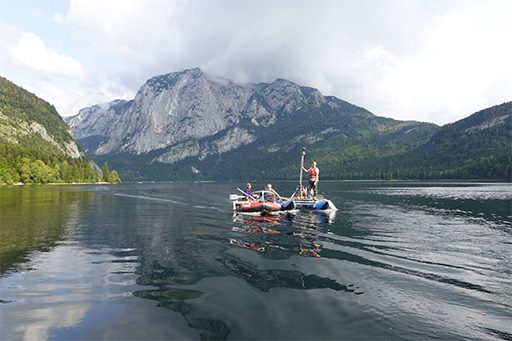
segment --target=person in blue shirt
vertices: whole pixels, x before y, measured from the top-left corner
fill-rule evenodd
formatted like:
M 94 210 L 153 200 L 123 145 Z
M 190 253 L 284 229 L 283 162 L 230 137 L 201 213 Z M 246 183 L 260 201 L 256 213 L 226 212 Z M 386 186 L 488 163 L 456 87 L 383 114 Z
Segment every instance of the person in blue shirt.
M 246 199 L 249 199 L 254 198 L 252 194 L 251 187 L 252 189 L 252 187 L 251 183 L 247 183 L 243 191 L 246 195 Z

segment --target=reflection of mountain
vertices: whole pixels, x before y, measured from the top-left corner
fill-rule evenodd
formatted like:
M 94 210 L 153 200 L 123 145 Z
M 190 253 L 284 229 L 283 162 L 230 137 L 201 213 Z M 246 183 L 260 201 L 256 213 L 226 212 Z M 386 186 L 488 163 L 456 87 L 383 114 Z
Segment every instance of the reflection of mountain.
M 158 290 L 141 290 L 134 292 L 135 296 L 147 299 L 157 300 L 159 302 L 158 306 L 178 312 L 182 314 L 190 327 L 201 331 L 200 336 L 202 340 L 222 340 L 226 339 L 230 332 L 229 327 L 221 320 L 211 317 L 207 318 L 207 313 L 196 307 L 192 304 L 187 304 L 186 300 L 198 298 L 203 294 L 199 291 L 183 289 L 160 289 Z
M 87 192 L 68 192 L 59 187 L 17 187 L 13 188 L 5 188 L 0 191 L 1 234 L 0 247 L 2 254 L 0 258 L 0 276 L 12 267 L 20 266 L 25 261 L 28 254 L 34 251 L 46 251 L 64 238 L 71 220 L 76 219 L 77 211 L 76 207 L 79 202 L 84 202 L 91 198 L 91 194 Z
M 222 262 L 231 274 L 243 279 L 253 286 L 264 292 L 266 292 L 273 288 L 280 288 L 303 289 L 308 290 L 312 289 L 327 288 L 337 291 L 342 291 L 354 293 L 355 290 L 345 285 L 340 284 L 331 279 L 314 275 L 306 275 L 300 271 L 288 270 L 262 270 L 249 263 L 232 256 L 227 256 Z
M 325 229 L 325 216 L 289 217 L 240 217 L 232 222 L 237 226 L 220 230 L 210 222 L 213 217 L 199 214 L 190 215 L 177 213 L 171 206 L 172 225 L 162 216 L 162 221 L 152 220 L 151 233 L 140 233 L 139 238 L 140 261 L 138 284 L 158 287 L 158 289 L 145 289 L 134 292 L 134 296 L 159 301 L 158 306 L 181 313 L 190 327 L 199 330 L 202 339 L 225 339 L 231 332 L 232 320 L 226 321 L 215 312 L 223 307 L 209 306 L 209 297 L 212 293 L 208 287 L 204 288 L 200 283 L 208 280 L 234 278 L 246 283 L 255 291 L 263 294 L 277 288 L 284 288 L 302 290 L 325 288 L 348 293 L 355 293 L 356 288 L 351 288 L 332 279 L 312 274 L 305 274 L 298 270 L 281 269 L 279 266 L 273 269 L 264 269 L 257 266 L 247 259 L 242 259 L 237 256 L 240 246 L 230 246 L 229 239 L 238 238 L 266 246 L 266 252 L 246 251 L 257 259 L 261 256 L 269 260 L 285 260 L 300 253 L 301 248 L 317 242 L 319 230 Z M 145 202 L 140 202 L 139 212 L 144 212 Z M 168 229 L 173 229 L 172 237 L 169 236 Z M 298 219 L 300 223 L 295 223 L 293 219 Z

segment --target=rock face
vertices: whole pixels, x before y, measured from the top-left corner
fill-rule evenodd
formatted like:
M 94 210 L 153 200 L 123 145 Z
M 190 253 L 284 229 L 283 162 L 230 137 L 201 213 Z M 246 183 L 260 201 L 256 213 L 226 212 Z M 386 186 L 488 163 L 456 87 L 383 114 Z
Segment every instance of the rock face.
M 64 122 L 53 106 L 42 99 L 0 76 L 0 143 L 4 142 L 20 146 L 23 145 L 22 149 L 29 154 L 28 150 L 33 146 L 42 148 L 49 152 L 55 152 L 74 159 L 82 158 L 83 154 L 74 140 L 71 134 L 70 129 Z M 44 141 L 45 146 L 41 147 L 41 140 Z
M 185 173 L 198 174 L 208 179 L 232 178 L 233 174 L 248 174 L 259 168 L 265 168 L 263 176 L 270 174 L 281 175 L 286 169 L 296 165 L 295 149 L 299 150 L 303 146 L 326 146 L 324 156 L 331 162 L 332 172 L 337 172 L 339 161 L 332 153 L 339 147 L 351 146 L 352 150 L 342 155 L 351 161 L 360 158 L 360 148 L 352 145 L 371 144 L 366 150 L 378 155 L 386 145 L 380 141 L 369 138 L 375 135 L 386 135 L 392 142 L 392 149 L 396 146 L 395 140 L 406 136 L 406 144 L 399 150 L 405 150 L 426 140 L 437 129 L 436 125 L 414 122 L 402 122 L 376 116 L 362 108 L 331 96 L 323 96 L 318 90 L 298 85 L 288 80 L 280 79 L 270 83 L 240 85 L 229 80 L 204 74 L 200 69 L 196 68 L 150 78 L 139 90 L 134 99 L 129 101 L 116 100 L 112 102 L 82 109 L 77 115 L 66 119 L 81 147 L 100 162 L 107 161 L 123 172 L 125 178 L 140 179 L 173 179 Z M 293 160 L 283 154 L 295 155 Z
M 88 152 L 98 155 L 123 152 L 139 155 L 162 149 L 162 154 L 153 159 L 158 162 L 172 163 L 194 155 L 203 159 L 209 155 L 224 153 L 257 140 L 252 130 L 257 127 L 268 127 L 276 123 L 280 116 L 290 115 L 304 107 L 317 108 L 326 103 L 333 109 L 341 107 L 338 99 L 323 97 L 318 90 L 299 86 L 287 80 L 279 79 L 269 84 L 250 84 L 243 86 L 222 78 L 206 76 L 200 69 L 196 68 L 151 78 L 140 88 L 134 100 L 130 101 L 117 100 L 103 105 L 97 105 L 80 110 L 79 114 L 65 119 L 72 129 L 74 136 Z M 206 141 L 205 138 L 215 136 L 213 140 Z
M 122 111 L 131 103 L 123 100 L 115 100 L 111 102 L 82 109 L 77 115 L 71 117 L 63 118 L 66 122 L 73 130 L 73 135 L 77 138 L 82 138 L 92 136 L 105 136 L 109 133 L 109 128 L 116 123 Z

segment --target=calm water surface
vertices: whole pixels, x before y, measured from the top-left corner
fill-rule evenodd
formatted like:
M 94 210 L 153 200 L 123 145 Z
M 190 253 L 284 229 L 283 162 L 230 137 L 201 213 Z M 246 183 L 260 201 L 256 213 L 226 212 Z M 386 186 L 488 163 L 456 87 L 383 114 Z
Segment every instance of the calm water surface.
M 372 183 L 322 182 L 321 187 L 340 209 L 335 215 L 310 212 L 278 217 L 233 216 L 228 196 L 238 184 L 208 183 L 127 184 L 112 186 L 33 186 L 0 188 L 0 340 L 145 339 L 473 339 L 512 340 L 512 188 L 510 184 L 442 183 Z M 281 193 L 291 193 L 294 183 L 274 183 Z

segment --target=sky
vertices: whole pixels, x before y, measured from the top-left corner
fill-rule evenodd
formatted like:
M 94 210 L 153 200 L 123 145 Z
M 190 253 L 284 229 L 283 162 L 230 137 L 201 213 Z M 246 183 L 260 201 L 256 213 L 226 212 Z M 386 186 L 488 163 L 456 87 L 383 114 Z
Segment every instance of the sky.
M 10 80 L 53 104 L 62 116 L 76 115 L 81 108 L 118 99 L 132 99 L 140 86 L 150 77 L 198 66 L 206 73 L 227 78 L 242 84 L 250 82 L 269 82 L 282 78 L 319 89 L 324 95 L 332 95 L 365 108 L 377 115 L 403 120 L 414 120 L 444 124 L 456 121 L 484 108 L 512 100 L 512 1 L 504 0 L 246 0 L 57 0 L 48 1 L 27 0 L 0 0 L 0 75 Z

